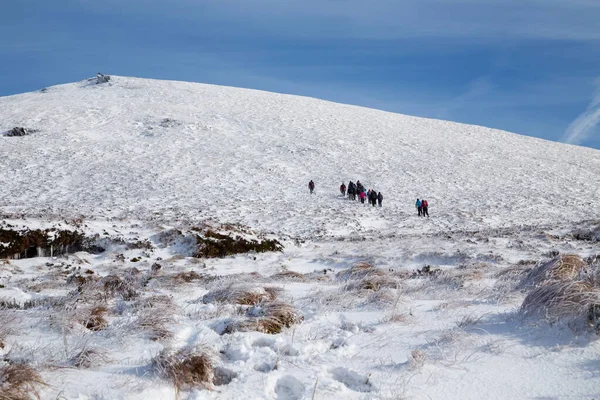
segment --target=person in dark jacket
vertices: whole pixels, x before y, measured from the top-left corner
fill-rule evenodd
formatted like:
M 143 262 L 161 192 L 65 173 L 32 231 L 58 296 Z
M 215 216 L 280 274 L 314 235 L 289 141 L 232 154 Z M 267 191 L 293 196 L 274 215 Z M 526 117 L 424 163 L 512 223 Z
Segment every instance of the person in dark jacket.
M 343 197 L 344 196 L 346 195 L 346 186 L 343 182 L 340 187 L 340 191 Z
M 381 192 L 379 192 L 377 196 L 377 199 L 379 207 L 382 207 L 382 204 L 383 196 Z
M 355 190 L 356 190 L 354 184 L 351 182 L 348 186 L 348 199 L 351 200 L 355 200 L 356 193 Z
M 427 216 L 429 219 L 428 208 L 428 201 L 424 199 L 421 201 L 422 215 L 423 216 Z
M 359 179 L 356 184 L 356 192 L 359 194 L 364 191 L 364 186 L 360 183 Z
M 313 193 L 315 186 L 314 182 L 311 180 L 308 185 L 309 191 L 310 189 L 310 194 L 314 194 Z
M 352 200 L 356 200 L 356 197 L 358 193 L 356 184 L 354 182 L 350 181 L 348 186 L 349 194 L 349 199 Z M 351 198 L 350 196 L 351 193 Z
M 370 204 L 375 207 L 377 202 L 377 192 L 375 190 L 371 190 L 370 193 Z

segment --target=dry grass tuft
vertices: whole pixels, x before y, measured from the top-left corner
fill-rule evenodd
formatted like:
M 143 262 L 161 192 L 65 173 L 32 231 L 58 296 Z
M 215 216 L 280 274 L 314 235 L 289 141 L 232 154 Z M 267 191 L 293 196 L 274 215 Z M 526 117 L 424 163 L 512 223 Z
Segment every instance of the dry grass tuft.
M 281 272 L 271 275 L 271 279 L 275 280 L 292 281 L 304 281 L 306 280 L 304 275 L 294 271 L 286 270 Z
M 340 280 L 345 281 L 352 280 L 363 279 L 369 276 L 383 276 L 387 274 L 383 270 L 376 268 L 371 264 L 362 262 L 356 264 L 350 268 L 343 271 L 337 272 L 336 277 Z
M 40 399 L 37 386 L 46 386 L 39 373 L 29 366 L 25 364 L 5 364 L 0 366 L 0 400 L 29 400 L 32 398 Z
M 161 309 L 147 309 L 138 316 L 137 323 L 138 326 L 149 333 L 151 341 L 157 341 L 171 338 L 173 334 L 168 327 L 172 325 L 174 321 L 174 319 L 171 313 L 165 313 L 161 312 Z
M 403 313 L 393 312 L 387 319 L 388 322 L 395 323 L 405 323 L 410 321 L 410 315 L 406 313 Z
M 104 329 L 108 326 L 108 321 L 103 317 L 108 313 L 108 309 L 103 306 L 98 306 L 93 308 L 90 312 L 90 315 L 86 319 L 82 321 L 82 325 L 83 325 L 88 329 L 92 331 L 100 331 Z
M 106 296 L 111 296 L 119 295 L 125 300 L 130 300 L 138 296 L 137 292 L 130 282 L 122 280 L 122 279 L 115 275 L 108 275 L 102 279 L 102 285 Z
M 98 349 L 86 348 L 79 352 L 69 360 L 69 363 L 75 367 L 81 369 L 87 369 L 98 366 L 105 363 L 110 362 L 106 352 Z
M 0 309 L 0 349 L 5 349 L 6 339 L 9 335 L 16 333 L 14 328 L 19 320 L 17 314 L 12 310 L 8 310 Z
M 506 282 L 513 282 L 522 280 L 525 275 L 530 273 L 533 268 L 528 265 L 517 264 L 510 267 L 505 268 L 499 272 L 495 274 L 495 278 L 501 281 Z
M 250 306 L 262 303 L 274 301 L 277 297 L 280 291 L 280 288 L 270 287 L 235 285 L 229 285 L 229 286 L 211 291 L 203 296 L 203 302 L 206 303 L 214 303 L 212 302 L 246 305 Z
M 410 369 L 418 369 L 422 367 L 425 363 L 427 359 L 427 355 L 425 351 L 418 349 L 414 349 L 416 350 L 412 350 L 408 360 L 408 362 Z
M 573 255 L 561 255 L 531 270 L 521 283 L 521 287 L 526 288 L 536 287 L 548 284 L 553 284 L 559 282 L 567 282 L 575 280 L 579 277 L 582 271 L 586 268 L 586 264 L 579 256 Z
M 389 276 L 385 274 L 381 275 L 377 274 L 378 275 L 368 275 L 361 279 L 356 280 L 352 280 L 345 285 L 344 284 L 343 290 L 352 291 L 369 290 L 374 291 L 378 291 L 384 288 L 396 289 L 400 287 L 400 283 L 395 277 Z
M 270 334 L 276 334 L 281 333 L 284 328 L 288 328 L 303 321 L 304 317 L 292 306 L 286 303 L 277 302 L 262 306 L 255 306 L 248 309 L 246 314 L 248 318 L 241 320 L 233 320 L 224 329 L 223 334 L 229 334 L 238 331 L 244 332 L 249 331 L 255 331 Z
M 174 276 L 174 280 L 182 282 L 188 282 L 188 283 L 195 280 L 202 280 L 203 276 L 199 274 L 194 271 L 189 271 L 191 272 L 183 272 L 179 273 Z
M 560 320 L 585 320 L 596 328 L 598 324 L 598 310 L 600 310 L 600 287 L 588 281 L 573 281 L 571 282 L 558 282 L 550 283 L 539 287 L 530 292 L 524 300 L 521 307 L 521 313 L 526 317 L 538 316 L 544 318 L 551 323 L 557 322 Z
M 189 347 L 175 352 L 169 349 L 165 349 L 152 360 L 152 365 L 155 372 L 164 378 L 170 380 L 178 392 L 185 389 L 200 388 L 212 389 L 215 377 L 214 365 L 214 356 L 206 349 Z

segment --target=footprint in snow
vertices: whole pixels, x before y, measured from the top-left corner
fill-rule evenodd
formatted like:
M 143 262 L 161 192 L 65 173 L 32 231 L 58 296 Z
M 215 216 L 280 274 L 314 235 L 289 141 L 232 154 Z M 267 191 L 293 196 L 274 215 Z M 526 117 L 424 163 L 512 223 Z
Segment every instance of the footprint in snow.
M 296 378 L 290 375 L 287 375 L 280 378 L 277 382 L 275 388 L 275 392 L 277 396 L 277 400 L 298 400 L 302 399 L 305 391 L 304 385 Z
M 332 375 L 333 379 L 345 385 L 349 389 L 358 392 L 370 392 L 375 390 L 375 388 L 369 379 L 371 375 L 362 375 L 343 367 L 337 367 L 339 368 L 334 368 L 330 371 Z

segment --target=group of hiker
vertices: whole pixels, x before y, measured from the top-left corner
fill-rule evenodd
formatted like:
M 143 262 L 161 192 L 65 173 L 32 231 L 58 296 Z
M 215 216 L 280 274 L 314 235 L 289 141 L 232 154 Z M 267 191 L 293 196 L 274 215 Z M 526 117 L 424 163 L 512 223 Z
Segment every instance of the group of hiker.
M 415 204 L 416 207 L 418 212 L 418 216 L 427 216 L 429 219 L 428 208 L 428 201 L 424 199 L 420 200 L 418 198 Z
M 356 183 L 350 181 L 347 187 L 343 181 L 340 187 L 340 192 L 344 198 L 347 194 L 349 200 L 355 200 L 358 198 L 363 205 L 367 199 L 369 204 L 376 206 L 377 204 L 382 207 L 383 196 L 382 193 L 371 189 L 367 190 L 358 179 Z M 417 199 L 415 206 L 418 212 L 418 216 L 429 217 L 428 208 L 428 201 L 424 199 Z M 315 187 L 314 181 L 310 180 L 308 187 L 311 195 L 313 194 Z
M 350 181 L 347 187 L 342 181 L 340 188 L 341 195 L 346 197 L 346 190 L 347 192 L 349 200 L 356 200 L 358 196 L 361 203 L 364 204 L 366 198 L 367 202 L 375 207 L 377 203 L 382 208 L 383 195 L 379 192 L 372 189 L 367 190 L 361 183 L 359 180 L 355 183 Z

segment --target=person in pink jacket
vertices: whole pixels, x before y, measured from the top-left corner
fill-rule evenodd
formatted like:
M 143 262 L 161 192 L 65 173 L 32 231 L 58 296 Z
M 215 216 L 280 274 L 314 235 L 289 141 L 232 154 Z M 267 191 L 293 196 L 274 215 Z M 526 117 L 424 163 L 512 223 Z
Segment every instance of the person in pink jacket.
M 361 191 L 359 195 L 361 203 L 365 204 L 364 203 L 365 199 L 367 196 L 366 197 L 366 193 L 365 191 Z

